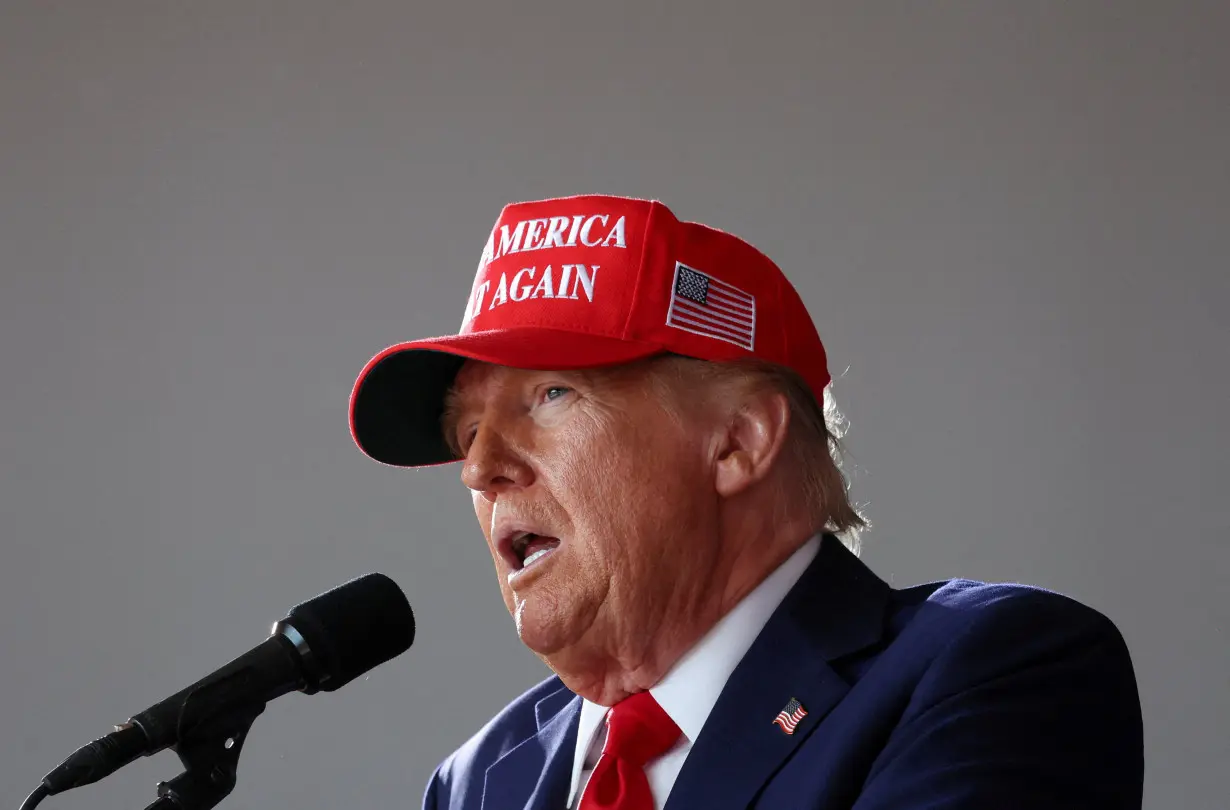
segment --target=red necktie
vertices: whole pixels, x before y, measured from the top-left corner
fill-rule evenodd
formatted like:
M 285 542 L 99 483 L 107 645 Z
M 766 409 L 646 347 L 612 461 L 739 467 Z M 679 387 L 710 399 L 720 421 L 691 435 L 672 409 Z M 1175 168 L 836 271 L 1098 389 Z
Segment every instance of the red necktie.
M 654 810 L 654 801 L 644 766 L 669 750 L 679 737 L 680 730 L 647 690 L 631 696 L 613 706 L 606 717 L 607 735 L 601 756 L 595 766 L 580 802 L 578 810 Z

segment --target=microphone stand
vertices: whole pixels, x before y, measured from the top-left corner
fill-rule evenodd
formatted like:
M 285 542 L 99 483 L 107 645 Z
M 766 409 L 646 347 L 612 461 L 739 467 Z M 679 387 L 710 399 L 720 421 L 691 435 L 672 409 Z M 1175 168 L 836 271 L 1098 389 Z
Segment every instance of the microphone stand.
M 262 702 L 241 707 L 223 715 L 211 718 L 207 724 L 192 729 L 173 747 L 185 767 L 184 772 L 172 780 L 157 783 L 158 798 L 144 810 L 211 810 L 230 794 L 237 782 L 237 768 L 239 756 L 252 723 L 266 709 L 266 703 Z

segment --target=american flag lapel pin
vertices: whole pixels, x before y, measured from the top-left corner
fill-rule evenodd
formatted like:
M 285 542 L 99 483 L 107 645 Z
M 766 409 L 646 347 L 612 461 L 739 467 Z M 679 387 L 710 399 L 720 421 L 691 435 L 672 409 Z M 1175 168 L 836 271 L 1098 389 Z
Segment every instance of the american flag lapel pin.
M 774 719 L 773 723 L 779 726 L 785 734 L 792 735 L 799 722 L 808 714 L 802 705 L 796 698 L 792 697 L 786 705 L 778 714 Z

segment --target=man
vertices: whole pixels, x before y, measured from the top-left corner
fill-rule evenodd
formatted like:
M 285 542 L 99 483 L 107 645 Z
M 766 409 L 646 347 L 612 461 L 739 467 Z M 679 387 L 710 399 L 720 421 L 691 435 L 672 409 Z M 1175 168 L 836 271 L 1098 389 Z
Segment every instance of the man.
M 1140 707 L 1128 651 L 1110 620 L 1070 599 L 1035 588 L 957 580 L 894 591 L 849 551 L 864 521 L 850 504 L 823 404 L 830 380 L 824 348 L 800 297 L 771 260 L 735 236 L 677 218 L 659 202 L 589 195 L 507 206 L 487 239 L 459 334 L 393 346 L 371 359 L 350 399 L 355 442 L 374 459 L 396 466 L 430 466 L 458 460 L 518 633 L 556 674 L 519 698 L 441 764 L 426 791 L 424 807 L 454 810 L 717 808 L 854 808 L 866 809 L 1140 808 L 1143 764 Z

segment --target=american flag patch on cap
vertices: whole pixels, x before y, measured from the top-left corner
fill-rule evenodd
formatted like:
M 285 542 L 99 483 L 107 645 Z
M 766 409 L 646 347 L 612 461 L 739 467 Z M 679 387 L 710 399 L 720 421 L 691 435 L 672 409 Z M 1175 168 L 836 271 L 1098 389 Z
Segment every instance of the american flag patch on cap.
M 755 330 L 755 297 L 678 261 L 675 268 L 675 275 L 667 318 L 667 325 L 697 334 L 729 342 L 753 351 Z
M 797 699 L 792 697 L 783 709 L 775 718 L 773 722 L 781 727 L 784 732 L 789 735 L 793 733 L 798 724 L 807 713 L 801 704 Z

